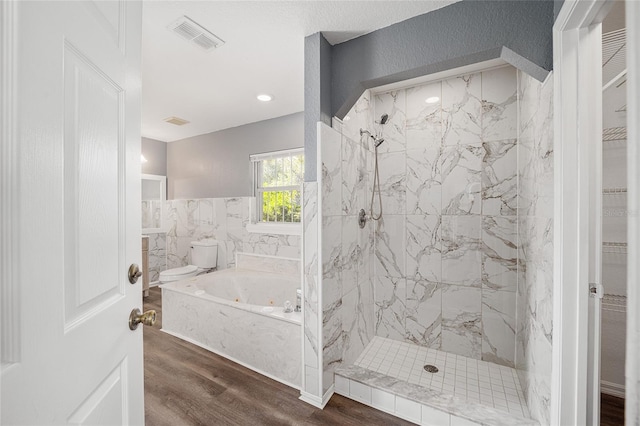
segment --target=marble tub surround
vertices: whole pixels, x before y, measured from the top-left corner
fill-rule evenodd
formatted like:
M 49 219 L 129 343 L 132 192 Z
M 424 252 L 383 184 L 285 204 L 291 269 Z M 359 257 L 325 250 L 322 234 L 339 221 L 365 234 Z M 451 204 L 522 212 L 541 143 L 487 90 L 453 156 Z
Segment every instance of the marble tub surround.
M 222 198 L 183 200 L 169 200 L 165 202 L 165 220 L 164 229 L 167 229 L 166 240 L 167 268 L 174 268 L 189 265 L 190 241 L 212 238 L 219 241 L 218 252 L 218 269 L 223 269 L 235 266 L 235 253 L 244 252 L 291 258 L 300 258 L 300 236 L 248 233 L 245 226 L 250 222 L 250 197 L 239 197 L 237 198 Z
M 374 292 L 376 335 L 448 351 L 476 359 L 483 359 L 511 367 L 515 365 L 515 308 L 518 277 L 518 245 L 517 234 L 518 194 L 517 73 L 513 67 L 508 66 L 419 86 L 373 95 L 367 111 L 372 114 L 370 122 L 387 113 L 390 123 L 381 127 L 385 141 L 379 148 L 379 162 L 384 218 L 374 224 Z M 432 96 L 441 99 L 429 104 L 424 101 Z
M 518 71 L 519 85 L 519 117 L 518 176 L 519 180 L 517 230 L 519 236 L 518 251 L 518 287 L 516 295 L 518 308 L 516 317 L 516 366 L 532 417 L 544 424 L 549 424 L 550 411 L 552 355 L 553 281 L 553 86 L 553 77 L 549 78 L 542 84 L 523 73 Z
M 172 282 L 162 286 L 162 295 L 163 331 L 200 346 L 260 373 L 293 387 L 300 388 L 301 382 L 300 314 L 296 313 L 284 314 L 277 312 L 267 315 L 260 313 L 263 307 L 243 304 L 246 308 L 235 306 L 231 300 L 218 299 L 207 295 L 204 290 L 200 296 L 197 290 L 191 293 L 177 287 L 194 281 L 194 289 L 200 276 L 188 281 Z M 207 274 L 207 278 L 219 274 L 226 274 L 232 270 Z M 298 317 L 295 322 L 287 318 L 277 318 L 287 316 Z

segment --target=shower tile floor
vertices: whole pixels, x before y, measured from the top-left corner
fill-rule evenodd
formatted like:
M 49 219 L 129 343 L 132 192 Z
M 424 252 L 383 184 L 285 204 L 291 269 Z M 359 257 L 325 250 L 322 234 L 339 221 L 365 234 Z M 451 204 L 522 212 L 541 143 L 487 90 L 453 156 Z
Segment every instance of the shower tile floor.
M 458 355 L 380 337 L 374 337 L 355 363 L 356 366 L 437 391 L 448 394 L 513 414 L 528 418 L 529 414 L 526 402 L 515 369 Z M 434 365 L 440 370 L 436 373 L 429 373 L 423 369 L 426 364 Z

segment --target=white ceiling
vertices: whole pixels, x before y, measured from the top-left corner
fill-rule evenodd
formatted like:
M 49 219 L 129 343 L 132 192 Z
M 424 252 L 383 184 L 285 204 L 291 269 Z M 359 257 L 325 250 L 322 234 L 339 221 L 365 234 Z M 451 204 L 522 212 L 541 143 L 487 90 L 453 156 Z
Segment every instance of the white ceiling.
M 424 13 L 449 5 L 455 1 L 188 1 L 167 1 L 147 0 L 143 2 L 142 103 L 142 136 L 167 142 L 302 111 L 304 107 L 304 37 L 322 30 L 330 44 L 336 44 Z M 225 41 L 225 45 L 206 53 L 168 30 L 167 26 L 184 14 Z M 172 115 L 191 121 L 183 126 L 176 126 L 162 121 Z M 267 93 L 274 96 L 274 100 L 265 104 L 255 99 L 258 93 Z

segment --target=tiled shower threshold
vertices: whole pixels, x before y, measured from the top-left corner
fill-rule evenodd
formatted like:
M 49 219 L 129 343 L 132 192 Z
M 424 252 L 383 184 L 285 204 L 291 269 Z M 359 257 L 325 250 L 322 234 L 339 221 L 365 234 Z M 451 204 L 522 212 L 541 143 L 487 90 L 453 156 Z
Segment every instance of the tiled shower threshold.
M 528 411 L 515 369 L 432 349 L 379 337 L 375 337 L 365 349 L 354 365 L 336 369 L 335 392 L 344 396 L 418 424 L 444 426 L 488 425 L 492 426 L 539 425 L 529 417 Z M 438 368 L 438 372 L 432 373 L 425 371 L 424 365 L 433 365 Z

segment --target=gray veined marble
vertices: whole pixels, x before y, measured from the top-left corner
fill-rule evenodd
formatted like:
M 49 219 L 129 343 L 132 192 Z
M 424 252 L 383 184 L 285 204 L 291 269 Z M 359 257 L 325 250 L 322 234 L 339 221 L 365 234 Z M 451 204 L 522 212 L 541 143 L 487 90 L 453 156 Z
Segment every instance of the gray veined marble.
M 375 124 L 369 130 L 376 135 L 382 135 L 385 141 L 378 149 L 379 153 L 400 152 L 404 152 L 406 148 L 406 136 L 405 132 L 406 110 L 406 99 L 405 90 L 400 90 L 375 95 L 375 112 L 373 120 L 378 122 L 383 114 L 388 114 L 388 119 L 385 125 Z M 370 145 L 373 142 L 369 141 Z
M 404 340 L 405 336 L 406 294 L 406 283 L 404 278 L 396 278 L 381 276 L 375 276 L 376 290 L 374 295 L 375 299 L 376 333 L 377 336 L 386 337 L 396 340 Z
M 518 244 L 517 216 L 483 216 L 482 221 L 482 282 L 483 288 L 515 292 L 518 282 Z
M 481 359 L 482 347 L 482 330 L 481 317 L 482 289 L 452 285 L 443 285 L 442 294 L 442 350 L 472 358 Z
M 509 66 L 482 72 L 482 138 L 484 142 L 517 138 L 517 86 L 516 69 Z
M 404 152 L 391 152 L 389 153 L 378 153 L 378 161 L 380 184 L 380 188 L 382 199 L 382 209 L 384 215 L 406 214 L 406 157 Z M 377 193 L 374 205 L 377 210 L 378 204 Z M 373 183 L 373 174 L 369 180 Z M 368 206 L 371 200 L 366 200 Z
M 401 215 L 389 215 L 384 216 L 381 220 L 375 222 L 376 229 L 375 234 L 375 267 L 374 271 L 376 276 L 405 277 L 405 217 Z
M 474 74 L 454 78 L 443 81 L 442 88 L 443 145 L 458 145 L 477 144 L 482 141 L 481 113 L 482 109 L 481 94 L 481 74 Z
M 442 261 L 440 228 L 441 224 L 441 216 L 437 215 L 406 215 L 406 274 L 407 278 L 424 279 L 434 282 L 442 282 Z
M 366 164 L 366 150 L 359 144 L 343 136 L 342 141 L 342 210 L 343 214 L 348 214 L 355 215 L 364 206 L 366 202 L 363 198 L 367 175 Z
M 482 264 L 481 239 L 481 216 L 452 216 L 444 215 L 442 219 L 441 237 L 442 241 L 442 283 L 473 287 L 480 287 L 482 282 L 481 270 Z
M 488 142 L 482 143 L 485 153 L 482 166 L 482 213 L 485 215 L 515 215 L 517 212 L 517 195 L 518 191 L 517 180 L 517 139 Z
M 496 291 L 483 289 L 482 296 L 482 319 L 483 323 L 482 350 L 482 359 L 488 361 L 498 364 L 514 367 L 515 363 L 515 334 L 516 296 L 514 292 L 502 291 Z
M 442 187 L 442 214 L 453 215 L 480 214 L 482 205 L 481 188 L 481 182 L 482 160 L 484 156 L 484 148 L 480 145 L 467 145 L 463 146 L 443 147 L 441 159 Z
M 442 193 L 441 154 L 440 147 L 429 147 L 416 150 L 408 150 L 406 156 L 406 214 L 441 214 Z
M 440 349 L 442 341 L 442 285 L 435 282 L 424 280 L 407 279 L 406 283 L 407 287 L 406 292 L 406 326 L 407 334 L 406 339 L 421 346 L 436 348 Z
M 406 89 L 407 116 L 406 125 L 407 151 L 440 148 L 442 144 L 442 82 L 432 83 L 433 84 L 424 85 Z M 426 99 L 432 100 L 438 98 L 435 102 L 427 103 Z

